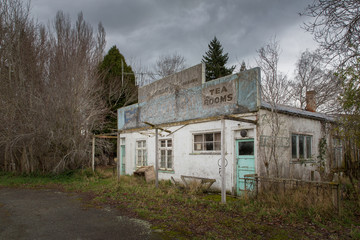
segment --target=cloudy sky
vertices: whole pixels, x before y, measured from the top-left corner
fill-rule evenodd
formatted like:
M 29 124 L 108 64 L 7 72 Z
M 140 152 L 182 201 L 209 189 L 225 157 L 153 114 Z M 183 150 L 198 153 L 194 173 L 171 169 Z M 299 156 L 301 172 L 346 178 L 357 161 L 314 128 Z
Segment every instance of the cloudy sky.
M 282 51 L 280 58 L 280 70 L 292 76 L 295 63 L 300 53 L 306 49 L 315 49 L 316 47 L 311 35 L 303 30 L 301 26 L 307 19 L 298 15 L 312 0 L 177 0 L 41 0 L 32 0 L 31 3 L 33 16 L 45 24 L 54 19 L 56 12 L 60 10 L 68 14 L 75 21 L 77 14 L 82 11 L 85 19 L 96 28 L 98 23 L 102 22 L 106 32 L 107 50 L 113 45 L 117 46 L 126 59 L 130 59 L 145 66 L 149 66 L 154 63 L 159 56 L 176 52 L 184 56 L 187 67 L 200 63 L 204 54 L 208 49 L 208 43 L 216 36 L 222 44 L 225 52 L 229 52 L 229 65 L 240 65 L 243 60 L 252 67 L 256 66 L 255 59 L 257 50 L 275 36 L 279 40 Z

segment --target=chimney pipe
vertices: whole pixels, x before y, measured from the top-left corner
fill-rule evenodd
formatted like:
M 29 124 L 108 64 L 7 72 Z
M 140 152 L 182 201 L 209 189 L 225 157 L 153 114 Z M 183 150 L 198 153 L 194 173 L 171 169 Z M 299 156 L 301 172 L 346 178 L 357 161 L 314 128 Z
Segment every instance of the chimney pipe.
M 306 94 L 306 105 L 305 110 L 312 112 L 316 112 L 316 101 L 315 97 L 316 93 L 313 89 L 312 91 L 307 91 Z

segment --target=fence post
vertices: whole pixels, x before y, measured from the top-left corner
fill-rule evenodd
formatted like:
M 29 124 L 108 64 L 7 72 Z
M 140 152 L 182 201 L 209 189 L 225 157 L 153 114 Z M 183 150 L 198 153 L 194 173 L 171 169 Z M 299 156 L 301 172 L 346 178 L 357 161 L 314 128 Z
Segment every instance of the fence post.
M 340 183 L 337 183 L 337 201 L 338 213 L 340 217 L 342 214 L 341 199 L 341 190 Z
M 258 198 L 258 178 L 259 177 L 255 176 L 256 186 L 256 198 Z

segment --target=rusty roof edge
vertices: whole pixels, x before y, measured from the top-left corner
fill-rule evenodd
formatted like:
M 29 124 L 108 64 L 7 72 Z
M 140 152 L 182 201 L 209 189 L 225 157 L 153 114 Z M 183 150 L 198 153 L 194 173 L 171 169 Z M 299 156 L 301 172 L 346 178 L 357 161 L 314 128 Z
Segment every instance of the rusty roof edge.
M 308 118 L 325 121 L 330 122 L 334 122 L 336 121 L 335 118 L 329 115 L 323 113 L 315 112 L 311 112 L 297 108 L 279 104 L 276 105 L 276 110 L 282 113 L 293 115 L 297 115 Z M 260 109 L 272 110 L 274 108 L 269 103 L 262 101 L 261 102 Z

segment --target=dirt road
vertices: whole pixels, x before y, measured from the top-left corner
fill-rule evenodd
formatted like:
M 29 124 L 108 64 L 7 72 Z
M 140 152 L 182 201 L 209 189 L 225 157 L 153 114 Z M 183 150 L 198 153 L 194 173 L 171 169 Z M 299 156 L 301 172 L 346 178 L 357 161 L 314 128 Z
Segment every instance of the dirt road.
M 36 190 L 28 189 L 0 188 L 0 239 L 9 240 L 32 239 L 42 240 L 45 239 L 74 239 L 79 240 L 92 239 L 162 239 L 151 231 L 150 224 L 144 221 L 121 216 L 121 213 L 117 210 L 104 207 L 99 209 L 86 206 L 81 200 L 80 195 L 61 192 L 54 190 Z

